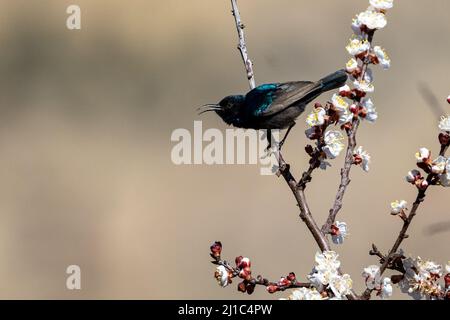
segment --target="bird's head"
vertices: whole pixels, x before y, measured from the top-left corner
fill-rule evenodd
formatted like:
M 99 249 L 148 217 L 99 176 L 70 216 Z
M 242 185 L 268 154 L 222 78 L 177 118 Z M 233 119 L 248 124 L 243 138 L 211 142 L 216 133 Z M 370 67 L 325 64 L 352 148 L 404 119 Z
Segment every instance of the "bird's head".
M 232 95 L 224 98 L 217 104 L 209 104 L 205 105 L 199 109 L 201 114 L 206 113 L 204 112 L 214 111 L 221 117 L 223 121 L 229 125 L 234 125 L 238 124 L 241 120 L 239 117 L 242 111 L 242 108 L 245 102 L 245 97 L 241 95 Z

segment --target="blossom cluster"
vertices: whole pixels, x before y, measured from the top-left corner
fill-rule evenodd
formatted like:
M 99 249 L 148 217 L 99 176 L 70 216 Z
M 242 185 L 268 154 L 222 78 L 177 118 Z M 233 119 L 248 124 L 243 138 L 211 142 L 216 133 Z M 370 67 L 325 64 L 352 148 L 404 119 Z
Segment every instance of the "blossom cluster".
M 416 169 L 409 171 L 406 177 L 406 181 L 414 185 L 421 190 L 426 190 L 430 184 L 439 185 L 445 187 L 450 187 L 450 159 L 441 154 L 433 159 L 431 151 L 423 146 L 415 155 L 418 168 L 428 175 L 428 178 L 421 174 L 423 173 Z M 442 131 L 439 136 L 441 147 L 446 148 L 450 143 L 450 117 L 442 117 L 439 127 Z
M 340 88 L 338 93 L 334 94 L 331 100 L 325 107 L 320 104 L 316 104 L 314 110 L 307 117 L 306 121 L 308 128 L 305 133 L 310 140 L 317 140 L 317 149 L 322 152 L 320 168 L 325 169 L 331 165 L 325 160 L 337 158 L 344 148 L 344 136 L 339 130 L 327 130 L 331 124 L 338 125 L 348 133 L 354 125 L 354 120 L 361 119 L 372 123 L 377 120 L 378 114 L 371 98 L 367 98 L 368 94 L 374 92 L 373 75 L 369 65 L 381 65 L 385 70 L 390 67 L 391 61 L 385 50 L 381 46 L 372 46 L 372 41 L 375 31 L 384 28 L 387 23 L 386 16 L 387 10 L 393 8 L 393 0 L 370 0 L 370 5 L 367 10 L 357 15 L 352 23 L 353 34 L 346 48 L 351 57 L 345 68 L 352 81 L 352 87 L 346 85 Z M 369 171 L 370 155 L 359 146 L 354 155 L 354 164 L 362 167 L 364 171 Z
M 375 265 L 371 265 L 364 269 L 362 275 L 365 281 L 366 287 L 371 290 L 375 290 L 377 293 L 382 299 L 386 299 L 392 296 L 393 291 L 392 282 L 390 278 L 386 277 L 382 279 L 381 274 L 380 267 Z
M 450 298 L 450 260 L 445 267 L 445 274 L 442 266 L 432 261 L 422 259 L 419 257 L 415 259 L 407 258 L 402 261 L 405 272 L 403 278 L 399 283 L 402 292 L 407 293 L 415 299 L 437 299 Z M 440 280 L 444 274 L 444 282 L 441 286 Z
M 324 251 L 323 253 L 317 252 L 315 258 L 316 265 L 308 277 L 313 287 L 313 290 L 319 292 L 324 299 L 344 299 L 351 291 L 353 282 L 348 274 L 341 275 L 339 271 L 340 263 L 337 252 L 332 251 Z

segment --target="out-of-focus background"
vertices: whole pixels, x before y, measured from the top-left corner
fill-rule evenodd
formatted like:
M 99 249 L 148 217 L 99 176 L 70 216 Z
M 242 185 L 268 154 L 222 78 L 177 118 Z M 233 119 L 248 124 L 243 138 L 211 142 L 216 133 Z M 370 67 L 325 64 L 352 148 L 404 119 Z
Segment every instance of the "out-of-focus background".
M 171 132 L 179 127 L 193 130 L 193 120 L 200 120 L 194 109 L 205 103 L 216 102 L 225 95 L 247 91 L 248 86 L 236 44 L 236 33 L 228 0 L 153 1 L 76 0 L 82 11 L 82 31 L 66 30 L 66 9 L 73 1 L 47 0 L 3 0 L 0 7 L 0 298 L 56 298 L 193 299 L 248 298 L 233 288 L 220 289 L 213 278 L 214 266 L 209 263 L 209 244 L 220 239 L 224 245 L 224 256 L 232 260 L 237 255 L 251 256 L 254 271 L 274 280 L 292 270 L 301 278 L 311 271 L 317 248 L 298 216 L 294 200 L 283 181 L 273 176 L 260 176 L 258 166 L 175 166 L 171 161 Z M 405 173 L 414 167 L 416 150 L 424 145 L 437 151 L 438 117 L 423 99 L 419 88 L 428 87 L 438 98 L 440 107 L 449 112 L 445 99 L 449 93 L 450 45 L 449 0 L 432 0 L 425 3 L 418 1 L 397 1 L 388 18 L 388 27 L 376 34 L 376 43 L 386 47 L 393 61 L 392 68 L 386 72 L 375 68 L 376 92 L 372 95 L 381 117 L 375 125 L 363 123 L 358 142 L 369 150 L 373 158 L 369 175 L 355 167 L 343 210 L 337 219 L 349 223 L 351 236 L 338 250 L 345 271 L 352 275 L 358 292 L 364 287 L 360 276 L 363 267 L 377 262 L 367 254 L 373 242 L 386 252 L 402 224 L 389 214 L 389 203 L 395 199 L 413 200 L 416 191 L 404 182 Z M 315 80 L 343 66 L 349 58 L 344 48 L 351 34 L 350 23 L 353 16 L 367 7 L 366 1 L 356 0 L 331 1 L 241 0 L 239 4 L 258 83 L 294 80 Z M 433 188 L 412 227 L 404 248 L 407 253 L 445 263 L 449 257 L 450 216 L 448 210 L 448 190 Z M 314 215 L 322 223 L 333 200 L 339 177 L 338 170 L 344 159 L 340 157 L 327 172 L 317 172 L 307 191 Z M 285 147 L 285 154 L 298 174 L 307 164 L 303 148 L 306 143 L 302 117 Z M 66 266 L 78 264 L 82 271 L 82 291 L 66 290 Z M 202 117 L 204 128 L 227 128 L 215 115 L 209 114 Z M 260 287 L 251 298 L 270 298 Z

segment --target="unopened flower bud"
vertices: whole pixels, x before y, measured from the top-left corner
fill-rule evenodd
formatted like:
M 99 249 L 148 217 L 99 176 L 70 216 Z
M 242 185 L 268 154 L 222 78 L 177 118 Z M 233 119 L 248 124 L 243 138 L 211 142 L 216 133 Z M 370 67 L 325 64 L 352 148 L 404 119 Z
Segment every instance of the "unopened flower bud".
M 319 108 L 323 108 L 322 104 L 320 102 L 316 102 L 314 105 L 314 108 L 318 109 Z
M 243 293 L 245 293 L 247 289 L 246 287 L 247 287 L 244 281 L 242 283 L 241 281 L 238 285 L 238 291 L 239 291 Z
M 221 256 L 222 249 L 222 245 L 220 241 L 216 241 L 210 246 L 211 254 L 213 257 L 218 258 Z
M 411 170 L 413 171 L 409 171 L 406 177 L 406 181 L 412 184 L 415 184 L 416 181 L 422 178 L 420 171 L 416 170 Z
M 280 279 L 277 284 L 280 287 L 287 287 L 291 285 L 291 281 L 284 277 L 280 278 Z
M 239 273 L 239 277 L 245 280 L 250 281 L 251 279 L 251 269 L 248 267 L 246 267 L 242 269 Z
M 250 283 L 248 283 L 246 287 L 247 293 L 249 295 L 251 295 L 254 291 L 255 289 L 255 285 Z
M 240 256 L 236 258 L 236 264 L 239 269 L 243 269 L 248 267 L 249 268 L 251 267 L 251 263 L 249 258 Z
M 332 236 L 336 236 L 339 235 L 340 231 L 340 230 L 334 223 L 331 227 L 330 233 Z
M 447 101 L 450 105 L 450 94 L 447 98 Z
M 423 179 L 418 179 L 420 180 L 417 180 L 415 184 L 416 184 L 416 185 L 419 190 L 425 190 L 427 189 L 429 185 L 427 180 Z
M 266 289 L 270 294 L 272 294 L 278 291 L 279 289 L 277 285 L 272 284 L 272 285 L 267 286 Z
M 294 282 L 296 279 L 296 277 L 295 273 L 292 272 L 291 271 L 287 277 L 288 280 L 292 282 Z

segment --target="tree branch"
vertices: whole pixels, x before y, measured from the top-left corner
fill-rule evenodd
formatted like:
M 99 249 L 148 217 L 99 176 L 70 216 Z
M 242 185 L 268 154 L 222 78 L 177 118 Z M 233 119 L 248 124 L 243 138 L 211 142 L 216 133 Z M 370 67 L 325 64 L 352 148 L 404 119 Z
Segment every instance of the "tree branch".
M 433 182 L 437 175 L 431 172 L 427 177 L 428 187 L 422 190 L 419 190 L 416 199 L 410 212 L 406 219 L 404 220 L 402 228 L 394 244 L 385 258 L 380 260 L 382 263 L 380 269 L 380 277 L 387 270 L 398 255 L 397 252 L 401 245 L 403 241 L 408 238 L 407 232 L 420 206 L 424 201 L 426 196 L 426 192 L 431 185 L 433 185 Z M 362 299 L 366 300 L 370 299 L 373 290 L 367 288 L 361 296 Z M 440 156 L 444 156 L 450 145 L 441 145 Z
M 238 34 L 239 40 L 238 48 L 241 54 L 246 70 L 247 74 L 247 78 L 249 82 L 250 88 L 253 89 L 256 87 L 254 74 L 253 67 L 253 62 L 250 60 L 245 40 L 244 30 L 245 26 L 242 22 L 240 16 L 239 10 L 237 4 L 237 0 L 231 0 L 232 10 L 233 15 L 235 19 L 236 26 Z
M 359 117 L 355 117 L 352 122 L 352 128 L 347 132 L 348 142 L 344 166 L 341 170 L 341 180 L 335 199 L 333 206 L 330 210 L 326 223 L 322 227 L 322 232 L 325 234 L 329 233 L 331 227 L 336 220 L 336 216 L 342 208 L 344 196 L 348 186 L 351 182 L 350 178 L 350 174 L 353 163 L 353 157 L 356 146 L 357 145 L 356 136 L 360 123 Z M 358 80 L 362 80 L 364 79 L 369 66 L 371 62 L 367 56 L 363 62 L 361 75 L 359 76 Z M 375 31 L 372 30 L 367 33 L 367 40 L 370 44 L 370 48 L 372 48 L 372 44 Z M 361 96 L 356 96 L 353 100 L 354 103 L 360 103 L 361 99 Z

